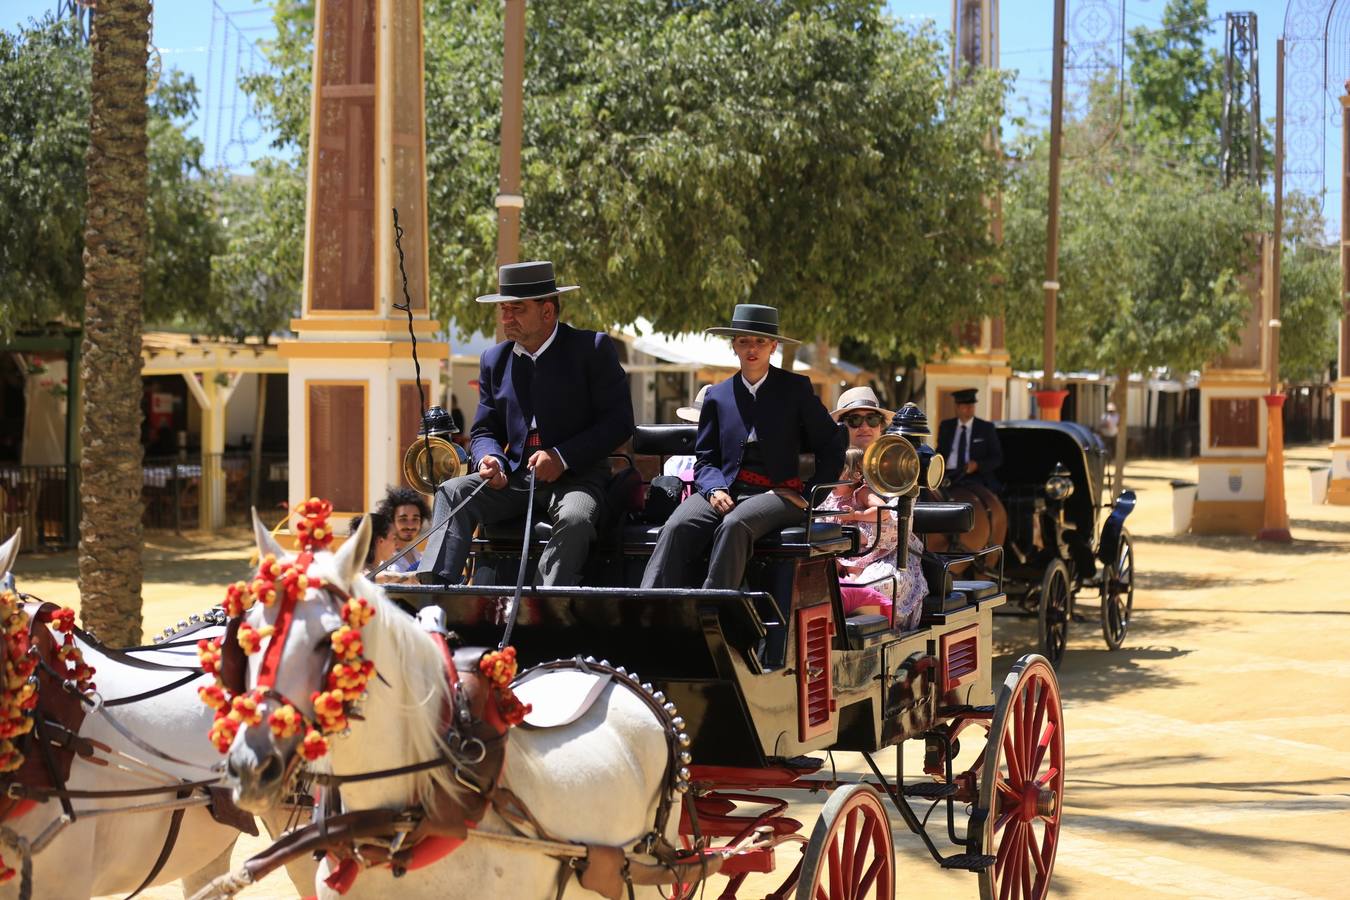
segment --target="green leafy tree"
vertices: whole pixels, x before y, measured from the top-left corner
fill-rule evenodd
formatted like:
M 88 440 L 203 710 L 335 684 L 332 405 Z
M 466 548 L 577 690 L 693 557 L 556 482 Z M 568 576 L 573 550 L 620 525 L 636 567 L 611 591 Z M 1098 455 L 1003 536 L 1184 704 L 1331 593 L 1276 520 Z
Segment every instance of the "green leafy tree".
M 1131 373 L 1160 368 L 1188 372 L 1219 356 L 1238 339 L 1251 300 L 1241 280 L 1255 262 L 1253 236 L 1263 229 L 1260 194 L 1246 185 L 1219 189 L 1212 174 L 1192 164 L 1174 163 L 1130 142 L 1128 133 L 1092 154 L 1067 160 L 1062 172 L 1060 283 L 1056 350 L 1060 368 L 1107 371 L 1117 375 L 1116 402 L 1123 422 L 1128 414 L 1125 386 Z M 1016 365 L 1032 366 L 1040 359 L 1043 316 L 1042 290 L 1047 190 L 1044 140 L 1036 142 L 1021 165 L 1005 203 L 1008 262 L 1008 343 Z M 1125 439 L 1117 439 L 1117 473 L 1124 463 Z M 1074 132 L 1070 141 L 1089 143 L 1093 140 Z
M 1284 245 L 1281 266 L 1281 330 L 1279 351 L 1281 378 L 1287 382 L 1320 381 L 1325 377 L 1337 354 L 1336 331 L 1342 312 L 1340 255 L 1338 246 L 1326 240 L 1326 224 L 1317 201 L 1304 195 L 1295 194 L 1285 197 Z
M 785 327 L 807 338 L 856 335 L 884 353 L 925 352 L 950 339 L 952 323 L 977 316 L 993 304 L 988 290 L 997 260 L 982 200 L 999 186 L 1003 167 L 989 146 L 1006 86 L 995 77 L 979 78 L 952 93 L 945 69 L 946 53 L 932 30 L 903 31 L 873 1 L 765 3 L 749 0 L 671 4 L 662 0 L 538 0 L 529 5 L 523 170 L 525 209 L 522 255 L 553 258 L 564 275 L 586 285 L 585 300 L 568 308 L 569 319 L 603 327 L 645 317 L 663 331 L 692 331 L 724 319 L 736 301 L 769 302 L 783 309 Z M 500 6 L 457 0 L 428 0 L 425 17 L 432 310 L 464 331 L 488 327 L 491 311 L 471 302 L 495 282 L 495 216 L 490 204 L 497 178 L 502 26 Z M 278 7 L 278 38 L 267 48 L 280 73 L 256 80 L 252 89 L 287 142 L 307 137 L 312 7 L 294 1 Z
M 12 33 L 0 32 L 0 293 L 7 299 L 0 307 L 0 335 L 55 320 L 76 321 L 83 315 L 86 224 L 86 152 L 90 138 L 91 50 L 82 44 L 71 21 L 48 18 Z M 147 241 L 142 295 L 146 320 L 158 324 L 191 324 L 202 305 L 216 236 L 211 185 L 201 166 L 202 143 L 185 133 L 197 110 L 196 85 L 177 71 L 168 73 L 148 102 Z
M 81 296 L 85 182 L 85 153 L 88 142 L 89 53 L 81 46 L 73 28 L 48 21 L 14 33 L 0 32 L 0 296 L 0 335 L 12 333 L 15 328 L 56 319 L 77 317 Z
M 1170 159 L 1185 159 L 1216 173 L 1222 173 L 1225 75 L 1225 57 L 1205 42 L 1222 26 L 1222 16 L 1210 16 L 1208 0 L 1168 0 L 1159 26 L 1133 28 L 1128 39 L 1130 115 L 1129 127 L 1135 141 Z M 1248 133 L 1250 126 L 1241 103 L 1251 89 L 1238 62 L 1233 71 L 1235 97 L 1232 109 L 1228 171 L 1233 177 L 1243 178 L 1252 148 Z M 1268 134 L 1263 130 L 1259 171 L 1262 178 L 1269 173 L 1272 158 Z
M 255 163 L 252 176 L 222 179 L 218 195 L 221 235 L 219 251 L 212 257 L 210 267 L 210 302 L 202 314 L 207 331 L 241 341 L 250 336 L 266 340 L 274 332 L 286 328 L 291 315 L 298 312 L 302 285 L 305 185 L 302 169 L 284 160 L 269 158 Z

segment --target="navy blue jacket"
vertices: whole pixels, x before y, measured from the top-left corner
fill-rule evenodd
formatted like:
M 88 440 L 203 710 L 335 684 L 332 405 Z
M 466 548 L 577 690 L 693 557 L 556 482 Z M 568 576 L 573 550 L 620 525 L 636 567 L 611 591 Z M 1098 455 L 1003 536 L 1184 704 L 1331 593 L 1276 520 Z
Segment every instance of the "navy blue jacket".
M 995 475 L 995 470 L 1001 466 L 1003 457 L 1000 443 L 995 426 L 991 422 L 978 418 L 972 419 L 968 460 L 978 463 L 977 471 L 969 476 L 951 471 L 950 476 L 953 481 L 959 481 L 962 477 L 978 482 L 995 491 L 999 490 L 1001 486 Z M 937 452 L 947 459 L 953 446 L 958 424 L 956 417 L 941 421 L 939 426 Z
M 558 323 L 555 339 L 535 364 L 531 392 L 540 440 L 544 449 L 557 448 L 569 470 L 580 470 L 601 461 L 633 435 L 634 420 L 627 376 L 620 365 L 614 343 L 607 335 Z M 530 426 L 518 400 L 514 380 L 524 373 L 516 371 L 519 358 L 513 351 L 514 341 L 503 341 L 483 353 L 480 360 L 479 403 L 471 433 L 471 450 L 475 465 L 491 454 L 506 459 L 511 472 L 522 466 L 523 446 Z
M 815 394 L 808 378 L 771 366 L 756 395 L 751 395 L 739 372 L 708 390 L 701 412 L 696 442 L 695 485 L 705 497 L 714 490 L 729 489 L 739 473 L 747 436 L 755 430 L 765 474 L 776 483 L 799 477 L 799 454 L 815 453 L 816 471 L 807 483 L 805 495 L 809 499 L 811 485 L 840 478 L 848 443 L 847 430 L 834 421 Z

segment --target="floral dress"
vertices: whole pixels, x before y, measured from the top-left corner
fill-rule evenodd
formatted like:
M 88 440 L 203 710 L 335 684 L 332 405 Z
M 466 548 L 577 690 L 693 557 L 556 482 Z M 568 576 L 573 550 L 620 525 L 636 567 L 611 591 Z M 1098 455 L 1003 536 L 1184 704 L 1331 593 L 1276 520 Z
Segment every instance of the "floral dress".
M 927 592 L 927 584 L 921 569 L 922 540 L 911 534 L 909 538 L 909 552 L 906 568 L 899 571 L 896 566 L 899 535 L 897 517 L 893 511 L 882 511 L 879 537 L 875 515 L 849 523 L 860 529 L 862 546 L 871 548 L 858 557 L 840 559 L 841 580 L 847 583 L 873 587 L 890 601 L 893 588 L 892 623 L 906 630 L 916 627 L 922 614 L 922 601 Z M 868 510 L 869 489 L 862 485 L 844 497 L 832 491 L 821 503 L 821 508 L 845 511 Z

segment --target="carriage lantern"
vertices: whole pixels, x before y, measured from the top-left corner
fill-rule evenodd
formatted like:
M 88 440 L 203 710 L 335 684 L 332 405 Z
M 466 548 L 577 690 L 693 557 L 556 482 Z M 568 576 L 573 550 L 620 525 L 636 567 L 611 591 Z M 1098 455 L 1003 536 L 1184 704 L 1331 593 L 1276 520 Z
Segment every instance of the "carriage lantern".
M 882 441 L 890 434 L 906 438 L 914 448 L 918 456 L 920 467 L 919 482 L 928 490 L 935 490 L 940 486 L 945 474 L 945 460 L 928 444 L 924 443 L 924 439 L 931 438 L 932 433 L 925 414 L 917 405 L 911 402 L 904 405 L 896 412 L 890 424 L 883 434 Z
M 1064 464 L 1061 462 L 1056 464 L 1045 484 L 1045 492 L 1047 499 L 1057 502 L 1066 500 L 1074 493 L 1074 484 L 1069 471 Z
M 417 437 L 405 452 L 403 463 L 403 475 L 409 486 L 424 494 L 433 494 L 441 483 L 464 474 L 468 470 L 469 460 L 467 452 L 447 438 L 459 431 L 450 415 L 441 406 L 433 406 L 424 413 Z

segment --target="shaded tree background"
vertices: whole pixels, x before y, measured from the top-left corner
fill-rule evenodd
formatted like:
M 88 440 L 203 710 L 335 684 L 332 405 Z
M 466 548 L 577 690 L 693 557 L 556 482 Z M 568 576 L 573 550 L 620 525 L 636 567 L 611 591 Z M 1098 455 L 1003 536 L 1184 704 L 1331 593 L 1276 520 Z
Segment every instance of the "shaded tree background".
M 981 199 L 999 187 L 1004 169 L 986 140 L 998 123 L 1006 84 L 988 75 L 952 92 L 947 82 L 946 51 L 933 30 L 903 30 L 872 0 L 819 3 L 539 0 L 530 4 L 527 53 L 522 254 L 555 259 L 562 273 L 586 286 L 584 299 L 569 306 L 569 319 L 602 327 L 647 318 L 661 331 L 693 331 L 723 319 L 736 301 L 760 301 L 781 306 L 786 328 L 806 338 L 855 336 L 884 353 L 930 353 L 950 339 L 950 325 L 993 308 L 988 286 L 998 265 Z M 488 327 L 488 311 L 471 300 L 493 286 L 501 58 L 501 11 L 497 5 L 455 0 L 428 0 L 425 12 L 432 312 L 464 331 Z M 266 49 L 278 72 L 251 80 L 249 88 L 279 130 L 282 145 L 305 145 L 313 23 L 311 3 L 287 0 L 277 6 L 277 36 Z
M 7 301 L 0 305 L 0 336 L 55 320 L 75 323 L 82 315 L 87 185 L 85 156 L 90 134 L 90 48 L 80 43 L 72 22 L 48 18 L 12 33 L 0 32 L 0 179 L 0 291 Z M 145 262 L 144 307 L 147 322 L 185 327 L 199 323 L 211 258 L 219 238 L 214 209 L 214 181 L 202 167 L 202 142 L 185 134 L 197 113 L 197 88 L 191 79 L 174 70 L 166 74 L 149 100 L 148 119 L 147 253 Z

